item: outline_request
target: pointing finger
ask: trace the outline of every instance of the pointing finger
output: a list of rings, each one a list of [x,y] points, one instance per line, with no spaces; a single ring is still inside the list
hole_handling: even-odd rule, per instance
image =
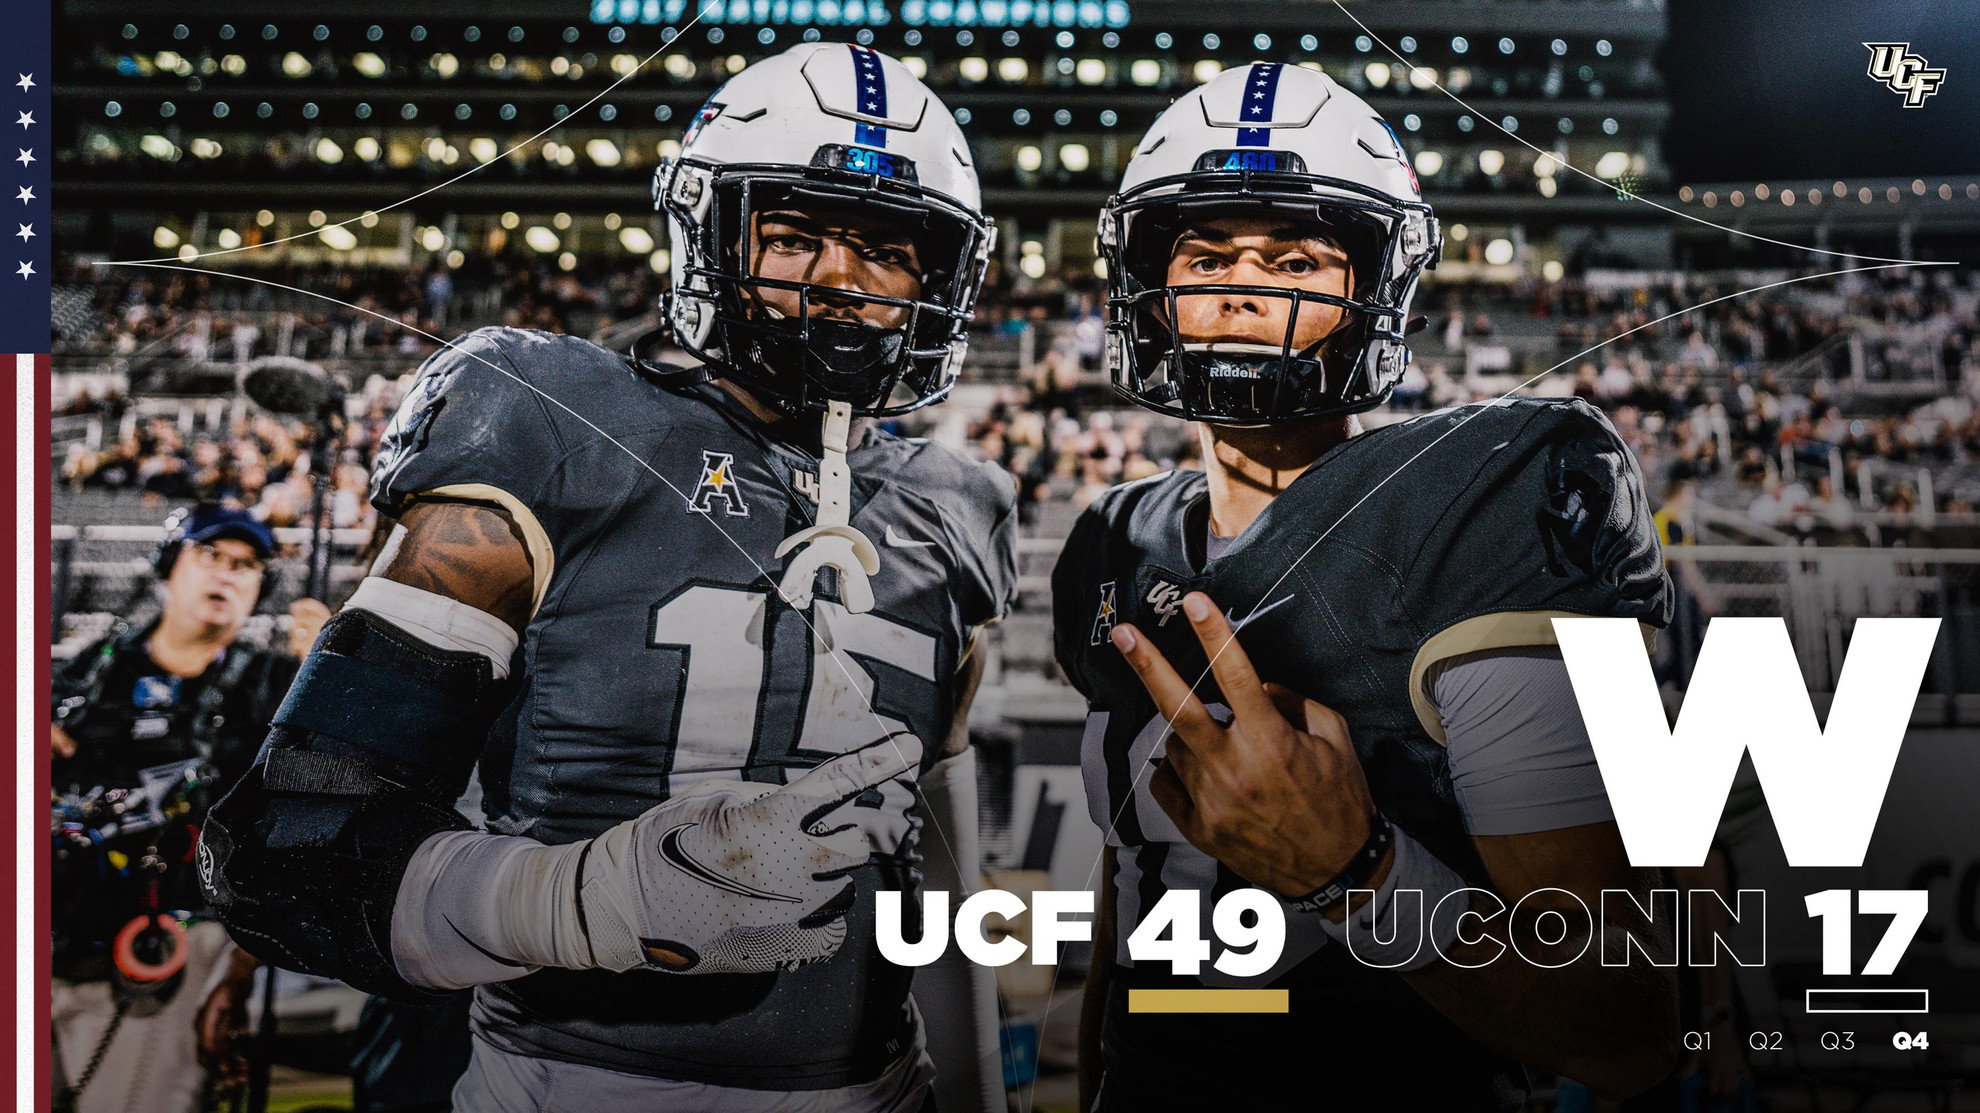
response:
[[[1155,702],[1157,711],[1168,719],[1173,733],[1199,749],[1214,749],[1223,741],[1224,728],[1212,718],[1202,703],[1155,646],[1131,624],[1119,624],[1110,636]]]
[[[1225,618],[1208,596],[1200,592],[1192,592],[1183,598],[1183,610],[1210,660],[1210,669],[1232,712],[1240,722],[1263,722],[1278,714],[1278,710],[1265,692],[1248,657]]]

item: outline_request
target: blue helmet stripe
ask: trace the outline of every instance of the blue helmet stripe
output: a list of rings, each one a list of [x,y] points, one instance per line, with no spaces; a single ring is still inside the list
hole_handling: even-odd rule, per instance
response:
[[[878,54],[871,50],[857,45],[848,44],[854,62],[856,87],[856,101],[862,114],[885,118],[887,110],[887,99],[884,73]],[[854,142],[860,145],[884,148],[886,144],[887,128],[858,122],[855,126]]]
[[[1282,63],[1254,63],[1250,68],[1250,76],[1244,90],[1240,119],[1243,123],[1271,121]],[[1270,141],[1270,127],[1242,127],[1238,130],[1237,143],[1241,146],[1268,146]]]

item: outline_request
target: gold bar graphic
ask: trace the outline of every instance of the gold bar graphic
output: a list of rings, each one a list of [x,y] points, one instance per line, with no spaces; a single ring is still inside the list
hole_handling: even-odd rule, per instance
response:
[[[1266,1013],[1283,1014],[1289,1012],[1289,991],[1282,989],[1130,989],[1129,994],[1129,1013]]]

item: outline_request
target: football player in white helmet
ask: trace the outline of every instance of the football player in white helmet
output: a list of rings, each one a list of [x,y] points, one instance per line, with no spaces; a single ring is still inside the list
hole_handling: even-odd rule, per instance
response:
[[[261,958],[401,998],[475,987],[474,1056],[454,1104],[481,1113],[624,1109],[921,1111],[939,1068],[944,1110],[1002,1109],[993,981],[957,959],[911,972],[880,959],[873,924],[875,890],[975,887],[975,781],[965,722],[980,671],[971,636],[1008,609],[1015,587],[1014,488],[1001,469],[851,422],[935,403],[954,383],[991,240],[967,146],[947,108],[898,61],[857,45],[805,44],[737,73],[700,110],[653,192],[671,222],[676,273],[666,319],[698,367],[666,367],[564,336],[484,328],[430,359],[386,434],[371,494],[399,526],[373,572],[318,640],[254,770],[218,809],[200,858],[202,877],[235,937]],[[471,829],[450,806],[478,763],[487,829]]]
[[[1605,965],[1586,907],[1656,944],[1657,933],[1603,889],[1629,890],[1648,908],[1648,878],[1629,869],[1548,619],[1558,614],[1619,615],[1662,626],[1670,594],[1636,465],[1603,416],[1578,402],[1524,399],[1462,407],[1364,432],[1355,415],[1385,402],[1408,362],[1409,307],[1420,273],[1438,259],[1441,235],[1396,135],[1366,103],[1319,72],[1273,62],[1233,68],[1172,104],[1141,141],[1099,230],[1109,268],[1110,363],[1117,388],[1140,406],[1200,422],[1205,470],[1164,474],[1108,491],[1077,522],[1053,578],[1057,655],[1092,708],[1083,753],[1092,814],[1111,844],[1081,1066],[1087,1107],[1110,1112],[1203,1103],[1256,1110],[1332,1105],[1474,1110],[1517,1107],[1532,1064],[1618,1096],[1650,1087],[1675,1061],[1675,989],[1665,970]],[[1277,894],[1287,923],[1285,949],[1270,968],[1247,973],[1133,959],[1125,940],[1169,891],[1200,890],[1206,912],[1173,938],[1211,938],[1207,909],[1214,897],[1248,884]],[[1292,1015],[1175,1017],[1133,1012],[1131,989],[1197,985],[1289,988]],[[1469,888],[1531,898],[1509,916]],[[1422,892],[1423,929],[1397,913],[1408,889]]]

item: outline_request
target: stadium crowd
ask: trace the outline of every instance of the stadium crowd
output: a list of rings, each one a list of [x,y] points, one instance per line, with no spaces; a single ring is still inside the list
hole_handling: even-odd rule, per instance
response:
[[[1516,364],[1497,376],[1466,368],[1468,354],[1518,333],[1540,340],[1542,363],[1560,369],[1524,389],[1581,396],[1606,411],[1642,462],[1654,496],[1695,481],[1700,499],[1782,529],[1846,528],[1860,510],[1968,512],[1980,498],[1980,421],[1971,390],[1980,380],[1980,335],[1973,288],[1909,277],[1879,281],[1862,276],[1733,299],[1733,278],[1653,278],[1626,285],[1579,281],[1515,283],[1449,282],[1426,288],[1420,306],[1430,321],[1390,410],[1402,415],[1498,395],[1531,374]],[[339,526],[368,524],[363,477],[398,394],[394,378],[438,347],[432,339],[489,322],[589,334],[647,313],[660,277],[645,269],[573,271],[477,257],[460,269],[288,268],[269,279],[361,306],[354,310],[277,289],[179,274],[164,277],[74,271],[72,281],[89,281],[88,323],[57,342],[58,355],[129,354],[165,336],[183,360],[238,364],[275,350],[279,339],[252,321],[267,309],[295,308],[309,327],[281,338],[285,353],[320,359],[380,356],[336,442],[332,513]],[[1183,427],[1120,406],[1104,387],[1102,282],[1080,272],[1031,277],[995,268],[977,315],[984,332],[1032,340],[1015,399],[970,417],[967,438],[982,457],[998,460],[1018,478],[1025,510],[1050,501],[1082,505],[1113,484],[1196,462],[1198,443]],[[61,475],[72,484],[141,492],[162,502],[206,497],[246,507],[272,524],[291,524],[308,510],[315,434],[308,424],[240,414],[227,429],[191,435],[165,416],[122,422],[113,443],[71,447]],[[1851,334],[1862,339],[1860,379],[1941,385],[1897,403],[1847,393]],[[57,411],[123,417],[124,397],[82,390]]]

